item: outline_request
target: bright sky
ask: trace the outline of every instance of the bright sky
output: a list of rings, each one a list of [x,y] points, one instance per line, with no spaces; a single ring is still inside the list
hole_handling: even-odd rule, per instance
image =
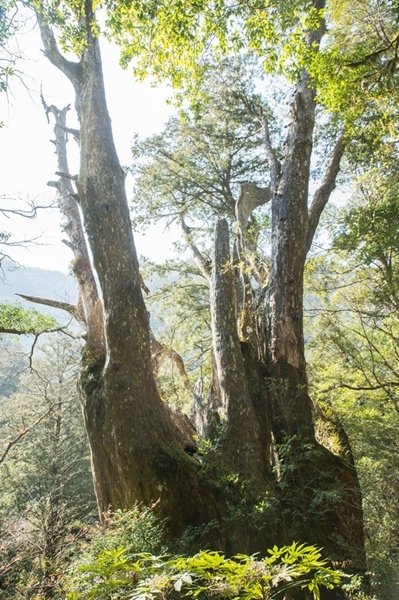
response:
[[[6,124],[0,131],[0,197],[6,197],[34,200],[39,204],[50,204],[54,199],[54,189],[46,186],[47,182],[55,178],[56,162],[53,146],[49,141],[52,137],[52,125],[48,125],[40,99],[41,84],[46,102],[61,107],[73,102],[72,88],[67,79],[42,56],[40,36],[34,29],[32,20],[19,43],[22,52],[27,58],[20,66],[23,76],[23,83],[15,79],[11,80],[8,99],[5,94],[0,94],[0,120]],[[130,144],[134,133],[148,135],[159,130],[166,119],[171,113],[171,109],[166,103],[167,89],[151,88],[149,84],[135,84],[131,74],[121,69],[118,64],[118,50],[107,44],[103,44],[103,61],[109,109],[112,120],[117,149],[122,164],[130,164]],[[1,218],[0,230],[11,231],[15,240],[39,238],[27,248],[10,248],[10,255],[24,265],[58,270],[66,272],[72,256],[70,251],[61,242],[62,237],[57,210],[42,210],[34,221],[17,217],[10,219]],[[171,251],[172,235],[159,228],[142,235],[135,235],[138,252],[154,260],[160,260]],[[129,197],[132,182],[127,179],[127,191]],[[71,166],[71,172],[77,172],[77,166]],[[74,142],[68,143],[72,150]],[[14,199],[11,206],[17,206]]]

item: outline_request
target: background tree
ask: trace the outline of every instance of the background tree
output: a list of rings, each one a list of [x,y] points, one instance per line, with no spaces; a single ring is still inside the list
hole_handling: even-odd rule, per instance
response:
[[[391,500],[397,486],[394,465],[396,460],[397,400],[398,377],[397,366],[397,227],[397,180],[395,162],[391,171],[386,170],[387,164],[384,160],[384,167],[378,170],[375,165],[360,177],[350,205],[336,215],[334,231],[335,243],[332,251],[314,265],[316,276],[312,289],[309,333],[313,338],[309,348],[309,360],[312,365],[311,378],[315,395],[333,419],[332,409],[339,415],[351,440],[364,496],[369,568],[373,573],[379,596],[389,597],[390,587],[395,584],[397,567],[397,514]]]
[[[95,502],[90,473],[89,452],[76,385],[79,344],[64,337],[56,339],[41,351],[41,358],[36,360],[35,371],[25,373],[21,379],[17,392],[10,396],[3,396],[1,400],[2,423],[0,429],[2,460],[0,467],[2,486],[0,501],[0,518],[2,531],[0,585],[5,597],[20,598],[33,597],[41,594],[45,598],[53,596],[57,590],[59,577],[79,531],[79,522],[95,512]],[[4,454],[4,448],[8,448],[8,454]]]

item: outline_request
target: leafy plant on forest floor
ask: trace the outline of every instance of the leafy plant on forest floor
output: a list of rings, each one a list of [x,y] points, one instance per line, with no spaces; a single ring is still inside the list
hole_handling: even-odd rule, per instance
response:
[[[130,554],[126,549],[122,547],[105,550],[87,562],[80,564],[71,575],[67,599],[72,600],[111,600],[115,598],[119,600],[156,600],[171,599],[183,596],[188,598],[215,599],[271,600],[281,593],[293,588],[305,589],[311,592],[315,600],[320,599],[320,589],[325,588],[331,589],[340,585],[345,577],[343,573],[330,567],[316,547],[294,542],[287,547],[268,549],[266,559],[240,554],[228,559],[220,553],[205,550],[188,557],[180,556],[176,557],[154,556],[149,553]]]

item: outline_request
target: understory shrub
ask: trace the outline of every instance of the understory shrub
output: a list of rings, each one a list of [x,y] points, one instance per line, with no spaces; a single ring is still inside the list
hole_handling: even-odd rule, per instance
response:
[[[72,600],[160,600],[184,597],[203,600],[214,599],[271,600],[281,593],[293,588],[309,590],[315,600],[320,599],[320,591],[323,587],[330,589],[341,585],[344,575],[328,565],[316,547],[294,542],[289,546],[268,550],[266,558],[244,555],[237,555],[229,559],[219,553],[205,550],[188,557],[180,556],[154,555],[148,552],[132,552],[122,545],[105,548],[97,553],[89,552],[72,568],[67,584],[67,599]]]

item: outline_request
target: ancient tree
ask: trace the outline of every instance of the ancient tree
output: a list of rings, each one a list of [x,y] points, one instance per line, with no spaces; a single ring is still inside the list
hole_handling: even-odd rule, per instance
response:
[[[45,5],[36,9],[46,57],[67,76],[74,88],[80,132],[69,130],[64,119],[67,111],[47,106],[47,113],[55,118],[55,140],[58,158],[58,195],[69,245],[74,253],[73,269],[80,288],[79,304],[64,306],[86,329],[79,386],[91,451],[95,488],[100,513],[111,508],[129,508],[136,502],[154,505],[168,523],[171,536],[182,533],[187,526],[200,526],[213,521],[215,525],[204,542],[232,551],[261,550],[268,544],[299,539],[324,546],[326,553],[345,563],[348,569],[364,570],[361,496],[355,470],[343,441],[341,455],[334,455],[316,441],[311,399],[308,394],[303,333],[303,277],[306,258],[322,212],[334,188],[345,146],[344,135],[337,135],[322,183],[309,200],[309,184],[316,111],[316,95],[307,69],[300,69],[291,103],[291,118],[286,137],[284,156],[280,156],[272,145],[267,115],[261,114],[270,181],[266,188],[250,183],[242,186],[240,198],[231,198],[238,225],[236,238],[232,240],[226,219],[216,223],[212,267],[189,238],[197,261],[209,283],[212,318],[214,382],[208,415],[218,413],[218,447],[202,464],[186,450],[196,445],[194,428],[180,415],[173,413],[159,397],[151,360],[151,335],[124,186],[125,176],[116,154],[106,100],[93,3],[85,1],[78,19],[79,59],[71,62],[60,52]],[[246,266],[251,243],[248,228],[254,209],[266,202],[271,202],[272,249],[270,270],[260,289],[254,290]],[[275,500],[265,512],[263,524],[252,531],[244,518],[238,523],[230,518],[231,496],[248,495],[249,505],[267,492]],[[66,156],[66,136],[74,135],[80,143],[80,170],[77,178],[70,176]],[[303,45],[317,53],[326,26],[320,14],[303,35]],[[324,9],[324,0],[313,0],[312,11]]]

